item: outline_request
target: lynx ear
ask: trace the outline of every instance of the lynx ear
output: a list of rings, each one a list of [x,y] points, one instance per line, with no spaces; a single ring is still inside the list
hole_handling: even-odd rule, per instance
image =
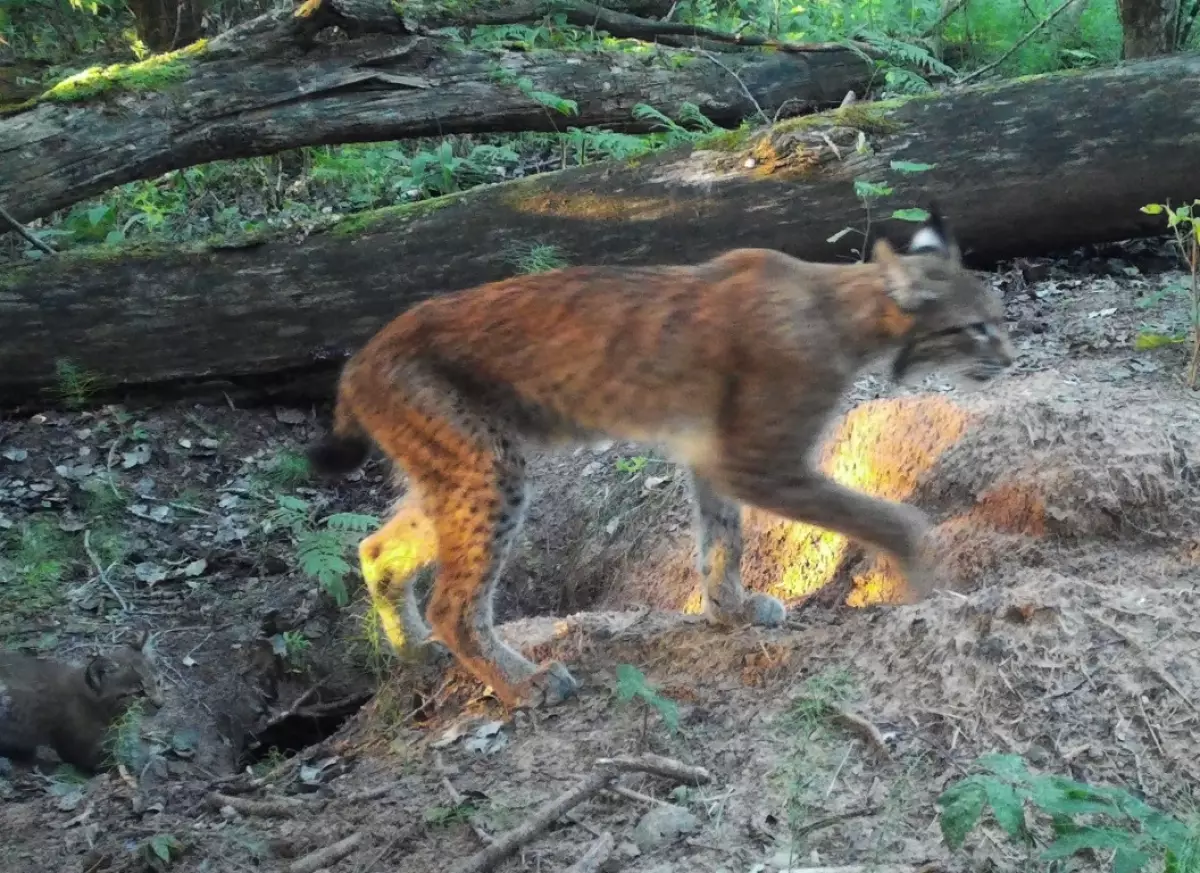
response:
[[[97,655],[91,659],[85,670],[85,681],[93,692],[100,693],[106,676],[111,669],[112,665],[108,658],[102,655]]]
[[[960,260],[961,254],[958,247],[946,227],[943,217],[935,204],[931,204],[928,211],[929,215],[925,222],[915,232],[908,246],[908,253],[913,254],[924,252],[934,253],[955,260]]]
[[[886,275],[887,293],[904,312],[916,311],[937,299],[937,295],[933,292],[915,285],[910,274],[906,269],[901,258],[887,240],[881,238],[875,242],[871,252],[871,261],[883,267]]]

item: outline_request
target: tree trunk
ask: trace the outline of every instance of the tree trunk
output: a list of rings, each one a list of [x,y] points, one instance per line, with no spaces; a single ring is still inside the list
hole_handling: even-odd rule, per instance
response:
[[[1171,53],[1176,49],[1179,20],[1179,0],[1117,0],[1123,33],[1123,59],[1130,60],[1159,56]]]
[[[353,216],[297,242],[295,232],[219,246],[135,246],[68,253],[0,276],[0,402],[28,399],[55,383],[55,361],[65,356],[111,385],[234,377],[245,380],[337,362],[403,309],[431,296],[512,275],[533,246],[548,246],[572,264],[691,263],[736,246],[770,247],[815,260],[849,258],[859,235],[839,231],[866,224],[853,182],[858,179],[894,186],[894,192],[871,205],[875,222],[936,197],[973,262],[1163,232],[1161,219],[1142,214],[1138,207],[1200,190],[1200,168],[1190,145],[1200,137],[1200,56],[1178,55],[1106,70],[1039,77],[901,101],[853,105],[822,116],[790,120],[760,133],[723,133],[706,148],[677,150],[622,164],[593,165],[487,187],[432,201]]]
[[[205,0],[126,0],[134,17],[137,34],[142,43],[154,53],[167,52],[195,42],[202,34],[202,21],[205,9]]]
[[[81,103],[40,102],[0,123],[0,203],[20,222],[40,217],[123,183],[203,162],[268,154],[300,146],[389,140],[459,133],[563,129],[596,125],[641,132],[650,126],[632,117],[634,105],[645,102],[672,117],[689,100],[715,123],[732,126],[760,111],[785,116],[837,104],[848,90],[863,92],[872,74],[871,64],[850,50],[724,54],[719,59],[659,48],[652,53],[483,51],[462,49],[443,35],[411,36],[388,0],[343,1],[340,6],[313,6],[308,17],[264,16],[175,61],[181,78],[161,91],[100,95]],[[360,35],[354,39],[312,45],[314,33],[333,24]],[[575,112],[565,115],[535,98],[538,91],[576,102]],[[562,4],[528,2],[507,8],[509,17],[559,8]],[[629,0],[615,5],[641,11],[661,0]],[[487,20],[503,17],[497,5]]]

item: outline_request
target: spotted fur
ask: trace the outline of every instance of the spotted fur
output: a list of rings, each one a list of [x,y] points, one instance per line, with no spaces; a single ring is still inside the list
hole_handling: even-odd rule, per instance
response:
[[[907,505],[876,499],[835,484],[812,468],[810,457],[824,427],[854,375],[879,356],[893,355],[897,378],[917,364],[966,364],[973,378],[988,380],[1013,362],[1000,304],[961,264],[959,253],[936,215],[917,230],[905,255],[880,239],[866,264],[839,265],[804,262],[774,250],[739,249],[696,265],[629,268],[579,267],[508,279],[426,301],[391,321],[346,364],[338,390],[333,434],[309,454],[315,467],[326,472],[346,471],[363,462],[373,441],[409,475],[410,494],[393,520],[361,544],[365,567],[423,522],[436,537],[436,547],[396,573],[366,574],[373,597],[410,640],[438,640],[509,706],[559,700],[575,692],[575,679],[557,662],[540,669],[502,641],[493,627],[492,594],[526,512],[526,452],[532,447],[609,437],[658,444],[689,470],[706,616],[713,621],[776,625],[785,618],[784,604],[772,597],[744,592],[740,576],[741,502],[834,530],[891,552],[899,558],[916,597],[931,586],[920,548],[928,524],[923,513]],[[436,571],[425,624],[412,595],[412,580]],[[406,600],[402,619],[389,604],[392,596]]]

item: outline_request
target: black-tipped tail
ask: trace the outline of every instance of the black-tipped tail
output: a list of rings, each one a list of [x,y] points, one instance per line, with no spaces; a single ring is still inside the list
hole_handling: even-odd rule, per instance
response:
[[[322,441],[308,450],[307,455],[310,466],[319,474],[329,476],[345,474],[359,467],[366,459],[370,450],[370,440],[364,435],[340,435],[332,432]]]

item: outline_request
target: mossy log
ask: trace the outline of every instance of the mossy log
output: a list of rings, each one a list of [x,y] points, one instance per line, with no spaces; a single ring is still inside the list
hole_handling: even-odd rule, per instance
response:
[[[870,62],[846,48],[807,52],[744,52],[713,57],[658,47],[643,52],[467,50],[444,33],[416,34],[427,22],[444,27],[456,10],[447,3],[394,5],[388,0],[312,0],[292,14],[271,13],[208,42],[131,65],[87,70],[8,110],[0,125],[0,203],[20,222],[40,217],[121,184],[204,162],[269,154],[299,146],[392,140],[458,133],[559,130],[597,125],[628,131],[646,131],[651,124],[634,118],[633,107],[644,102],[672,117],[689,100],[718,125],[733,126],[758,112],[784,116],[838,104],[849,89],[862,93],[872,74]],[[515,0],[463,6],[463,20],[494,22],[540,16],[558,8],[591,25],[599,14],[665,14],[671,6],[662,0],[612,0],[610,10],[591,9],[586,17],[567,0]],[[538,101],[541,94],[573,101],[576,109],[567,115]],[[330,41],[324,36],[333,26],[353,36]]]
[[[1083,73],[1040,77],[920,99],[861,105],[782,123],[758,132],[720,134],[709,142],[620,164],[592,165],[485,187],[447,198],[361,214],[297,239],[297,233],[182,247],[125,247],[78,250],[0,275],[0,404],[34,398],[55,383],[55,361],[65,356],[111,385],[126,386],[220,378],[252,386],[276,373],[330,368],[392,317],[424,298],[515,274],[532,246],[547,246],[571,264],[631,264],[698,261],[734,246],[770,247],[815,260],[851,258],[858,234],[838,232],[865,224],[854,179],[890,184],[895,191],[872,206],[874,220],[937,198],[973,263],[1163,232],[1162,218],[1142,214],[1140,205],[1192,196],[1200,187],[1200,168],[1191,145],[1200,139],[1200,56],[1176,56]],[[911,172],[913,163],[933,165],[923,172]]]

